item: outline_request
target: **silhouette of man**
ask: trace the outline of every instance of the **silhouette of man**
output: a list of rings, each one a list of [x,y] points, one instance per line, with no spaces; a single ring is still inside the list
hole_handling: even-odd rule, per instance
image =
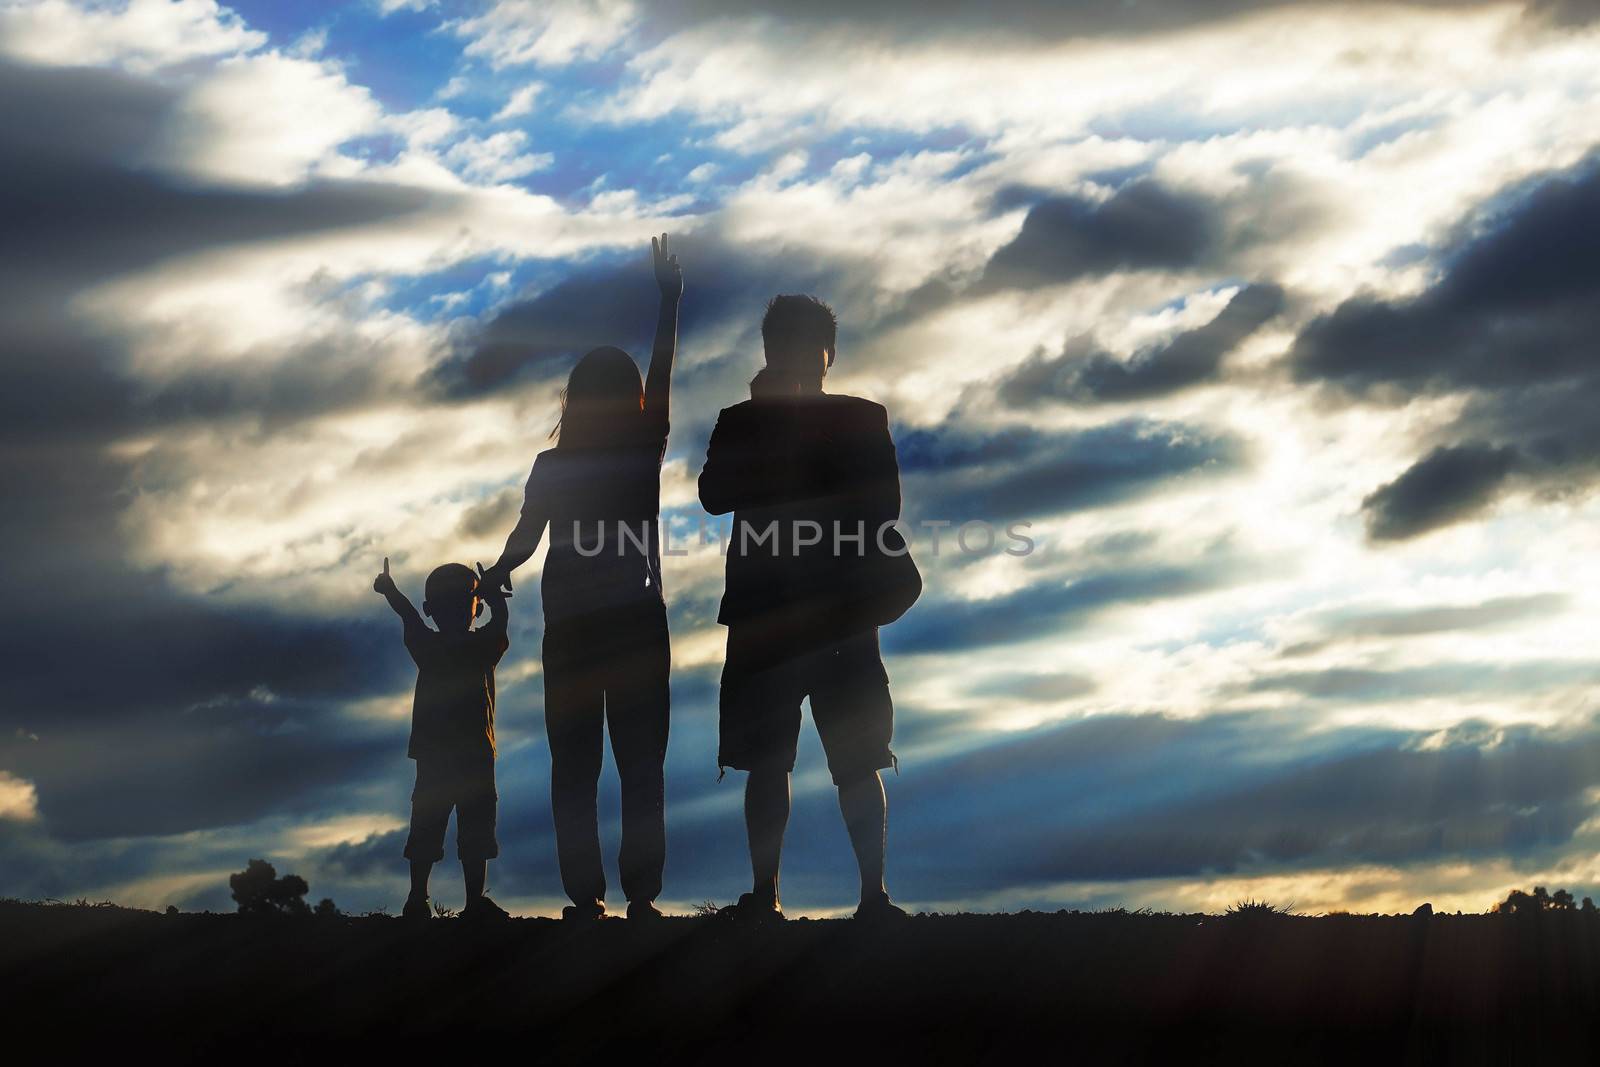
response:
[[[721,411],[698,484],[701,503],[711,514],[735,513],[719,621],[728,627],[727,655],[721,683],[719,765],[747,771],[745,810],[754,886],[735,906],[736,916],[781,919],[779,874],[803,701],[808,696],[861,874],[861,902],[855,916],[865,919],[903,916],[884,890],[886,803],[879,770],[892,766],[893,709],[871,605],[864,601],[877,531],[899,517],[899,469],[884,407],[865,399],[823,392],[822,381],[835,356],[837,322],[831,307],[811,296],[785,295],[772,299],[761,324],[767,365],[751,383],[752,399]]]

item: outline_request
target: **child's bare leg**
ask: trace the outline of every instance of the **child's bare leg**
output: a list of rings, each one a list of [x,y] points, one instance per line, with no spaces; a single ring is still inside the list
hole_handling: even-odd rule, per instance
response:
[[[462,859],[461,863],[465,884],[466,902],[470,904],[484,895],[487,870],[487,860],[483,859],[473,860]]]
[[[432,865],[432,861],[418,860],[410,860],[410,873],[411,885],[408,903],[426,900],[429,893],[428,888]]]

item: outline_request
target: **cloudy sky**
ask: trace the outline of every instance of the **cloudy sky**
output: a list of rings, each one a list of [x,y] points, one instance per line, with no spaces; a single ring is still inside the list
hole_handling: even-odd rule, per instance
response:
[[[1600,607],[1600,135],[1600,12],[1587,0],[1320,4],[1247,0],[957,4],[569,2],[414,0],[0,0],[0,591],[0,895],[227,908],[226,875],[260,855],[352,910],[399,905],[411,765],[404,757],[413,671],[371,578],[386,553],[413,596],[434,564],[495,556],[575,353],[608,342],[645,357],[655,303],[647,236],[674,233],[688,280],[663,514],[684,554],[666,559],[675,659],[666,903],[728,900],[747,885],[738,776],[715,782],[720,557],[699,543],[694,481],[717,408],[742,399],[760,357],[758,316],[772,292],[815,291],[841,312],[840,354],[829,385],[888,405],[900,450],[908,519],[1032,523],[1033,554],[934,552],[930,526],[915,541],[928,592],[884,637],[897,704],[900,776],[890,776],[890,887],[917,908],[1219,907],[1251,895],[1315,910],[1484,909],[1513,886],[1561,885],[1600,896],[1600,664],[1591,623]],[[541,703],[537,583],[524,572],[500,683],[501,902],[528,914],[558,908]],[[819,914],[853,904],[853,868],[814,734],[805,735],[784,882],[790,910]],[[459,904],[457,876],[441,867],[437,899]],[[615,822],[615,778],[608,765],[601,803]]]

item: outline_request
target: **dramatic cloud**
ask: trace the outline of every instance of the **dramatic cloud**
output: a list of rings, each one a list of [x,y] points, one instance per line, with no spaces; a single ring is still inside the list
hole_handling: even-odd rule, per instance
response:
[[[799,24],[817,22],[860,29],[871,28],[897,38],[911,39],[959,34],[1068,38],[1089,35],[1129,35],[1161,33],[1262,10],[1318,6],[1315,0],[1141,0],[1135,3],[1110,5],[1077,0],[1059,3],[1041,3],[1036,0],[1003,0],[986,6],[981,14],[959,0],[939,0],[933,3],[894,2],[862,5],[840,0],[827,0],[798,7],[772,0],[750,4],[730,3],[726,0],[687,0],[681,6],[689,13],[706,19],[758,11]],[[1530,12],[1577,20],[1594,16],[1593,8],[1582,0],[1533,0],[1527,6]],[[1399,0],[1420,8],[1471,8],[1485,5],[1491,0]],[[1350,0],[1352,8],[1385,0]]]
[[[177,98],[150,83],[109,72],[68,68],[26,68],[0,62],[0,92],[31,103],[0,122],[0,161],[14,177],[0,194],[0,225],[6,232],[6,256],[0,260],[0,321],[12,339],[14,354],[3,370],[11,386],[0,401],[0,432],[90,433],[99,436],[126,430],[149,389],[126,378],[127,354],[79,315],[71,302],[100,283],[174,259],[231,246],[389,222],[448,206],[447,195],[398,185],[356,181],[322,181],[284,192],[201,185],[151,167],[159,133]],[[181,409],[206,408],[203,377],[188,403],[176,398],[184,389],[175,385],[165,402]]]
[[[1591,684],[1600,677],[1600,668],[1587,664],[1530,661],[1508,668],[1495,665],[1447,663],[1397,670],[1346,668],[1265,675],[1254,680],[1248,688],[1253,692],[1287,691],[1311,699],[1359,703],[1382,702],[1428,697],[1441,698],[1469,694],[1484,696],[1528,694],[1575,683]]]
[[[907,653],[954,652],[964,649],[1063,638],[1091,622],[1098,613],[1120,605],[1143,604],[1216,589],[1241,576],[1232,574],[1212,560],[1187,566],[1167,566],[1121,572],[1105,571],[1071,578],[1054,585],[1042,581],[1024,591],[980,601],[957,601],[934,597],[914,607],[903,622],[885,633],[884,642],[891,651]]]
[[[787,240],[767,244],[734,238],[727,227],[708,227],[672,238],[679,255],[700,262],[695,288],[682,307],[680,322],[684,354],[678,393],[715,383],[728,403],[745,397],[744,384],[760,365],[759,325],[767,301],[779,291],[813,292],[830,299],[842,318],[845,346],[858,336],[872,337],[906,314],[902,302],[886,305],[852,289],[848,279],[861,272],[861,264],[848,257],[795,246]],[[575,268],[529,297],[514,299],[497,308],[487,322],[464,338],[463,348],[435,369],[435,382],[452,396],[472,396],[565,374],[584,351],[608,343],[634,353],[642,368],[647,359],[659,300],[644,257],[636,248],[623,256],[608,256]],[[748,369],[730,384],[728,361],[737,355]],[[844,349],[839,371],[855,362],[855,352]],[[702,419],[715,411],[696,412]],[[708,372],[721,376],[708,382]]]
[[[37,817],[37,791],[33,783],[7,772],[0,771],[0,818],[26,822]]]
[[[1539,730],[1506,733],[1485,746],[1483,731],[1470,725],[1430,744],[1416,734],[1353,731],[1320,740],[1265,716],[1235,716],[1188,723],[1158,716],[1110,717],[1029,734],[920,770],[906,786],[901,844],[949,894],[973,890],[990,871],[1015,885],[1221,874],[1266,866],[1306,867],[1345,863],[1411,863],[1546,851],[1570,841],[1590,814],[1587,794],[1600,780],[1600,741]],[[964,818],[940,794],[951,783],[985,781],[1000,775],[1011,783],[1002,801]],[[933,848],[934,839],[967,841],[969,849],[960,865],[937,865],[917,845]],[[1283,757],[1272,764],[1253,763],[1246,754],[1269,746]]]
[[[1594,349],[1600,316],[1600,170],[1588,162],[1572,174],[1555,176],[1509,198],[1509,204],[1468,225],[1470,235],[1446,257],[1440,279],[1417,297],[1400,301],[1358,296],[1306,327],[1290,355],[1298,378],[1327,381],[1356,396],[1396,403],[1418,394],[1460,395],[1464,401],[1463,412],[1435,433],[1443,442],[1363,502],[1374,539],[1400,540],[1480,515],[1505,493],[1520,486],[1581,485],[1591,481],[1600,455],[1600,441],[1588,412],[1600,392]]]
[[[912,516],[962,523],[973,519],[996,523],[1027,517],[1042,518],[1067,509],[1100,506],[1153,490],[1171,478],[1232,470],[1245,462],[1245,449],[1231,437],[1185,426],[1133,419],[1076,432],[1050,434],[1023,427],[978,434],[950,426],[899,434],[897,445]]]
[[[1505,596],[1467,605],[1438,605],[1386,610],[1342,610],[1330,612],[1313,618],[1317,636],[1284,649],[1285,655],[1306,655],[1320,650],[1331,642],[1417,636],[1496,628],[1560,614],[1572,602],[1569,596],[1557,593],[1536,593],[1525,595]]]
[[[1517,466],[1517,455],[1511,448],[1471,444],[1436,448],[1393,481],[1364,498],[1362,507],[1368,514],[1369,531],[1374,540],[1403,540],[1442,526],[1472,518],[1487,509]]]
[[[774,292],[816,292],[840,313],[840,352],[826,387],[882,401],[891,412],[924,600],[882,635],[898,713],[889,879],[907,904],[948,908],[1215,906],[1264,892],[1314,908],[1485,903],[1533,879],[1599,892],[1592,642],[1580,622],[1595,611],[1593,371],[1600,32],[1572,2],[1000,4],[769,5],[384,1],[340,8],[205,0],[0,0],[0,330],[0,589],[14,609],[0,629],[0,894],[227,908],[226,874],[263,855],[352,910],[394,905],[403,891],[410,664],[370,580],[385,555],[408,591],[438,562],[492,557],[557,413],[559,381],[583,350],[615,343],[645,362],[657,299],[645,252],[651,234],[671,231],[688,275],[663,494],[674,662],[667,905],[730,899],[747,881],[737,775],[717,784],[715,711],[725,632],[714,622],[723,566],[693,485],[718,408],[744,398],[761,359],[760,312]],[[558,909],[543,719],[537,558],[518,574],[510,653],[500,670],[501,901],[526,914]],[[851,857],[814,732],[804,733],[784,880],[789,907],[818,914],[852,893]],[[608,855],[615,853],[616,787],[608,773],[600,800]]]
[[[981,285],[985,288],[1028,288],[1068,282],[1089,274],[1103,274],[1118,270],[1189,267],[1198,264],[1217,241],[1215,217],[1203,200],[1173,193],[1150,181],[1139,181],[1123,186],[1102,203],[1058,196],[1046,199],[1030,207],[1017,238],[996,252],[986,268]]]
[[[1214,379],[1226,354],[1283,308],[1282,290],[1268,284],[1241,288],[1218,315],[1205,325],[1182,333],[1169,342],[1123,360],[1081,342],[1069,344],[1067,350],[1054,358],[1037,352],[1000,382],[998,396],[1004,403],[1020,408],[1050,402],[1124,402],[1160,396]]]
[[[62,840],[182,832],[319,808],[329,790],[375,769],[373,756],[392,747],[395,731],[352,730],[337,714],[338,702],[389,691],[400,656],[372,622],[353,627],[193,601],[129,565],[113,539],[125,510],[137,456],[117,453],[117,440],[162,426],[348,402],[369,390],[338,387],[321,360],[296,387],[293,365],[279,365],[251,402],[253,370],[210,368],[155,388],[135,374],[132,355],[119,338],[79,313],[78,299],[109,280],[198,253],[400,220],[450,203],[442,194],[376,182],[324,180],[286,191],[219,187],[160,169],[156,152],[178,96],[156,84],[113,72],[0,64],[0,92],[30,104],[0,120],[0,162],[12,176],[0,197],[5,254],[0,259],[0,319],[10,338],[0,398],[0,485],[14,510],[0,532],[7,563],[0,585],[9,600],[54,606],[33,624],[6,630],[3,678],[5,760],[22,778],[6,778],[7,806],[35,814]]]

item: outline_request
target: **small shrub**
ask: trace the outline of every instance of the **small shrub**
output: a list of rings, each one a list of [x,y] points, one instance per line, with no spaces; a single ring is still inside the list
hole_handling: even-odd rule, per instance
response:
[[[304,899],[309,887],[303,878],[292,874],[279,877],[271,864],[259,859],[251,859],[244,871],[233,874],[229,879],[231,894],[238,906],[238,912],[246,914],[284,914],[305,915],[311,912]]]
[[[1264,900],[1246,899],[1228,907],[1224,914],[1225,918],[1241,920],[1276,918],[1289,916],[1293,911],[1293,902],[1280,907]]]
[[[1580,906],[1570,891],[1561,888],[1550,894],[1543,886],[1535,886],[1531,892],[1512,890],[1506,899],[1495,905],[1492,910],[1493,914],[1534,915],[1549,912],[1594,912],[1595,906],[1590,898],[1585,897]]]

